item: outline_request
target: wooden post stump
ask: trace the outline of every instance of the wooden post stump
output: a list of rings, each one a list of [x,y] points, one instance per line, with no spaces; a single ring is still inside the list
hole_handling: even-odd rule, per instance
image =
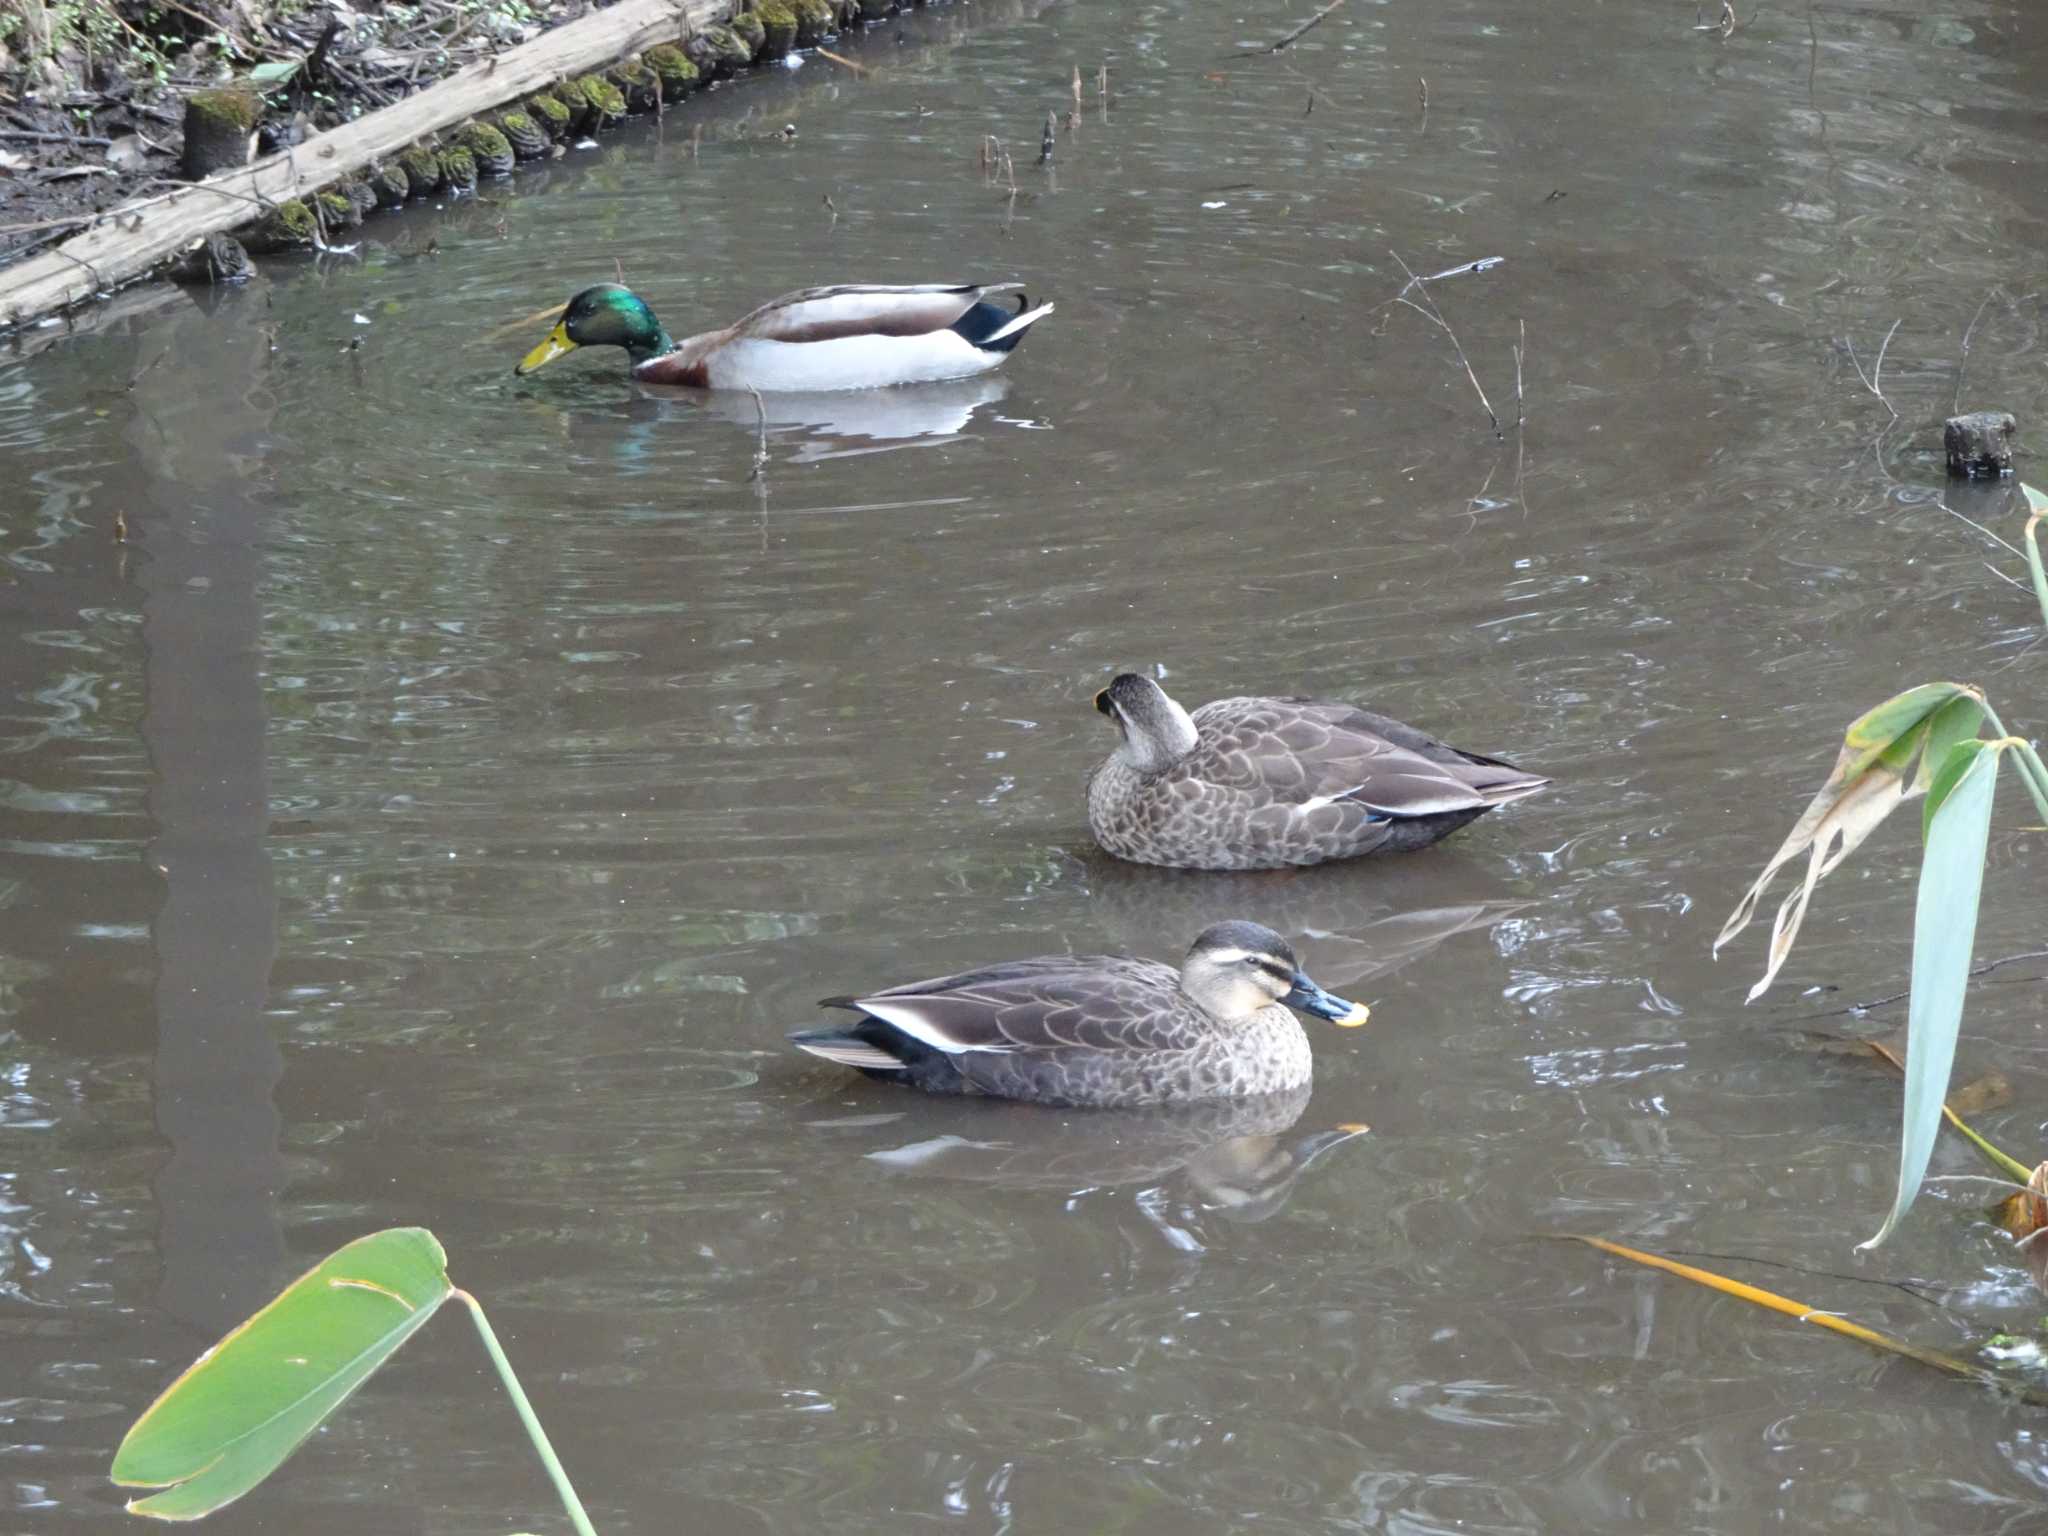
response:
[[[1948,473],[1961,479],[1996,478],[2011,473],[2012,463],[2011,439],[2016,430],[2016,419],[2010,412],[1980,411],[1950,417],[1945,423],[1944,436]]]
[[[252,92],[234,87],[197,91],[186,100],[184,122],[183,171],[188,180],[202,180],[211,174],[248,165],[255,143],[255,133],[262,111],[260,99]]]

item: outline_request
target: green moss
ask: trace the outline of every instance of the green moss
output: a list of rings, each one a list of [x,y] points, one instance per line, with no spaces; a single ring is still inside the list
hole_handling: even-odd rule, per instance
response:
[[[253,91],[233,86],[195,92],[186,99],[188,122],[196,118],[210,130],[246,134],[254,130],[263,113],[260,99]]]
[[[566,136],[573,125],[573,115],[570,108],[550,92],[541,92],[530,98],[525,105],[528,113],[553,139]]]
[[[648,50],[643,57],[648,66],[653,70],[661,82],[664,99],[671,102],[679,100],[702,81],[697,67],[680,48],[672,44],[660,44]]]
[[[757,53],[757,59],[778,60],[784,57],[795,47],[798,24],[796,12],[785,0],[758,0],[754,14],[758,16],[764,29],[764,43]]]
[[[483,121],[473,120],[462,125],[453,136],[455,144],[470,154],[479,175],[502,176],[511,173],[515,159],[511,144],[500,130]]]
[[[756,12],[749,10],[737,11],[723,24],[748,47],[749,60],[759,55],[765,41],[765,24]]]
[[[805,48],[817,46],[836,29],[837,12],[830,0],[790,0],[790,6],[796,17],[796,46]]]
[[[437,155],[431,150],[416,144],[403,151],[398,161],[407,176],[413,195],[425,196],[441,186],[442,175]]]
[[[621,120],[626,113],[626,103],[623,95],[617,87],[597,75],[585,75],[572,82],[580,88],[596,120],[590,126],[597,127]]]
[[[361,211],[353,200],[339,189],[331,187],[315,194],[314,201],[328,230],[353,228],[361,223]]]
[[[378,206],[379,198],[374,188],[362,177],[348,177],[335,184],[334,190],[351,204],[357,222]]]
[[[315,220],[311,208],[302,200],[292,199],[277,206],[254,226],[247,240],[248,247],[260,251],[271,251],[310,244],[315,232]]]
[[[453,192],[473,190],[478,182],[478,171],[474,160],[468,150],[457,144],[441,149],[438,157],[444,187]]]
[[[538,122],[524,110],[512,109],[499,114],[495,124],[510,144],[519,159],[535,159],[546,155],[548,147],[548,135]]]
[[[699,30],[698,36],[708,41],[718,54],[720,74],[728,75],[748,66],[752,62],[753,51],[745,41],[726,26],[710,25]]]
[[[643,113],[655,110],[661,99],[661,84],[654,72],[641,63],[629,60],[617,64],[608,74],[607,79],[620,90],[628,111],[632,113]]]

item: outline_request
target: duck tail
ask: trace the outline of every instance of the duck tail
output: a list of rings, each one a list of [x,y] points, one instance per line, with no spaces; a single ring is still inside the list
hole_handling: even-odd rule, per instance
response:
[[[1484,767],[1499,770],[1490,774],[1482,770],[1465,775],[1474,790],[1486,798],[1492,806],[1506,805],[1538,793],[1549,786],[1551,782],[1548,778],[1522,771],[1497,760],[1488,760]]]
[[[1026,330],[1054,309],[1051,302],[1028,308],[1028,299],[1020,293],[1016,310],[1012,311],[984,300],[976,304],[951,328],[971,344],[985,351],[1007,352],[1014,348]]]
[[[788,1039],[797,1048],[820,1058],[870,1074],[894,1074],[908,1070],[909,1063],[888,1051],[856,1026],[851,1029],[820,1028],[790,1032]]]

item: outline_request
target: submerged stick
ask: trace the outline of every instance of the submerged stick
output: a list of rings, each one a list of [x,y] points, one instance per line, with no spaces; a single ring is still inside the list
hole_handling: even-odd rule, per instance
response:
[[[1239,58],[1265,56],[1279,53],[1321,22],[1332,12],[1344,4],[1346,0],[1330,0],[1309,18],[1277,41],[1264,47],[1242,51],[1232,56]]]
[[[1818,1308],[1811,1307],[1782,1295],[1657,1255],[1597,1237],[1578,1234],[1557,1234],[1557,1240],[1578,1242],[1640,1265],[1660,1270],[1702,1286],[1922,1364],[2015,1395],[2028,1403],[2048,1403],[2048,1394],[2002,1376],[1980,1364],[1898,1340]]]
[[[1417,276],[1396,252],[1389,252],[1410,280],[1390,303],[1405,304],[1440,327],[1450,340],[1455,352],[1487,414],[1497,441],[1505,441],[1500,422],[1457,337],[1428,292],[1428,284],[1444,278],[1487,270],[1501,263],[1505,258],[1490,257],[1456,267],[1426,278]],[[1407,298],[1408,291],[1420,287],[1428,309]]]
[[[1892,337],[1902,323],[1902,316],[1888,331],[1877,356],[1874,373],[1866,375],[1856,355],[1852,339],[1844,339],[1851,361],[1866,389],[1884,403],[1895,420],[1900,415],[1881,391],[1881,376],[1883,359]]]

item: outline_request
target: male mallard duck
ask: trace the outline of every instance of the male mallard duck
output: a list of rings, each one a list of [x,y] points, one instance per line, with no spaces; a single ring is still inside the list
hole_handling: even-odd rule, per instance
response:
[[[1199,935],[1179,972],[1157,961],[1108,956],[1053,956],[1019,960],[821,1004],[862,1014],[857,1025],[794,1032],[789,1039],[803,1050],[880,1079],[899,1081],[933,1093],[973,1093],[1068,1106],[1129,1107],[1285,1092],[1306,1085],[1313,1076],[1309,1042],[1289,1006],[1349,1027],[1366,1023],[1368,1009],[1326,993],[1299,969],[1293,950],[1280,935],[1253,922],[1219,922]]]
[[[600,284],[574,295],[561,320],[514,370],[527,375],[579,346],[614,345],[626,348],[635,380],[648,383],[769,392],[845,390],[954,379],[998,367],[1028,328],[1053,310],[1051,303],[1030,307],[1018,284],[845,285],[805,289],[768,302],[729,327],[673,342],[644,301],[622,285]],[[1014,311],[987,301],[990,294],[1018,293]]]
[[[1461,751],[1403,723],[1349,705],[1298,698],[1239,697],[1210,702],[1190,714],[1147,677],[1126,673],[1095,695],[1096,707],[1119,727],[1123,743],[1093,772],[1087,789],[1090,832],[1106,851],[1137,862],[1200,869],[1269,869],[1427,846],[1491,809],[1544,789],[1549,781],[1494,758]]]

